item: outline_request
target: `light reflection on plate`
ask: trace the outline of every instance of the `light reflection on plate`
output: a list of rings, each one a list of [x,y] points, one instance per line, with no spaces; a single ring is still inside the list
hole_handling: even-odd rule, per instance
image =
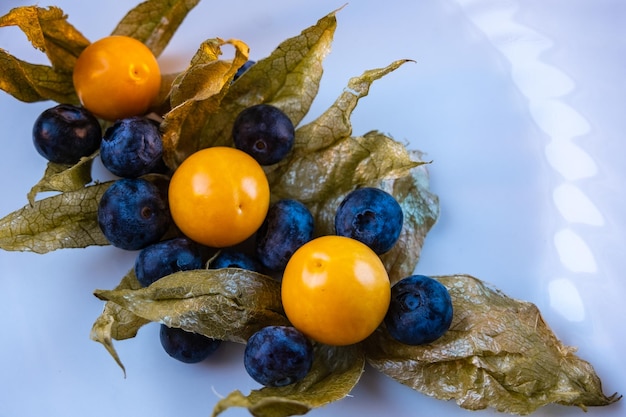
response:
[[[539,33],[514,21],[518,5],[514,2],[501,3],[499,7],[484,8],[481,12],[472,13],[472,8],[481,2],[469,0],[458,0],[467,11],[470,18],[496,48],[506,57],[511,67],[511,78],[516,86],[528,101],[529,112],[533,121],[545,135],[548,141],[545,147],[546,160],[556,175],[565,179],[553,188],[552,194],[558,214],[568,223],[602,226],[604,222],[602,215],[594,204],[577,184],[577,180],[593,177],[598,171],[592,156],[575,143],[575,139],[587,135],[590,131],[589,122],[562,98],[576,89],[575,82],[559,69],[542,61],[541,54],[553,46],[553,42]],[[576,273],[598,273],[598,268],[593,254],[583,237],[567,225],[554,233],[553,241],[562,265],[566,270]],[[586,314],[575,281],[559,277],[548,285],[551,307],[571,321],[581,321]]]
[[[606,393],[626,391],[619,354],[626,348],[622,320],[626,316],[625,259],[623,179],[621,134],[626,128],[616,109],[624,107],[623,58],[626,48],[619,41],[617,25],[626,14],[617,1],[599,0],[592,9],[584,0],[569,1],[567,7],[556,1],[448,0],[440,2],[403,1],[392,4],[349,3],[338,15],[338,28],[319,94],[308,119],[322,112],[344,88],[349,77],[404,57],[417,60],[374,84],[369,97],[363,99],[353,117],[355,135],[378,129],[421,150],[431,159],[432,188],[441,198],[441,218],[426,241],[418,271],[429,274],[469,273],[494,284],[510,296],[536,303],[564,343],[580,347],[580,356],[591,361],[605,382]],[[103,305],[90,294],[95,288],[112,288],[133,263],[134,254],[112,248],[93,248],[44,255],[0,252],[0,286],[4,295],[0,310],[5,325],[0,352],[0,384],[3,388],[0,416],[208,415],[219,395],[256,387],[240,365],[241,346],[235,346],[198,366],[180,364],[167,358],[158,344],[157,326],[146,326],[135,339],[115,344],[129,372],[126,379],[101,347],[88,339],[89,330]],[[253,58],[265,57],[282,40],[297,33],[343,3],[286,0],[248,3],[241,0],[218,4],[205,0],[193,11],[160,60],[167,71],[180,70],[202,39],[216,36],[241,38],[250,44]],[[1,93],[0,102],[3,151],[0,156],[3,198],[0,204],[1,216],[25,204],[26,191],[39,179],[45,165],[29,143],[31,122],[50,103],[22,104]],[[313,416],[357,415],[365,417],[393,413],[401,416],[425,413],[450,416],[475,416],[451,403],[429,399],[367,369],[363,379],[349,398],[309,414]],[[106,35],[130,7],[129,2],[118,0],[97,6],[62,0],[38,3],[60,5],[72,21],[91,40]],[[0,46],[27,60],[42,60],[17,31],[0,28]],[[576,409],[549,406],[535,414],[541,417],[579,413]],[[616,416],[624,414],[623,403],[602,409],[592,409],[588,415]],[[29,2],[8,0],[0,4],[0,13]],[[224,416],[246,416],[244,410],[231,410]],[[475,415],[497,415],[489,410]],[[579,32],[583,22],[591,29]]]

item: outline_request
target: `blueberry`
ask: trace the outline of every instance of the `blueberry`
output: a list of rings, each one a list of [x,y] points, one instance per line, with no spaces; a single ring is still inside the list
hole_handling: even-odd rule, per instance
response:
[[[126,178],[135,178],[160,169],[163,165],[162,160],[163,148],[162,137],[158,125],[153,121],[143,117],[131,117],[117,121],[106,130],[100,146],[100,154],[103,165],[115,175]]]
[[[273,387],[285,386],[296,382],[304,378],[311,369],[313,360],[313,348],[311,342],[299,331],[293,327],[281,326],[267,326],[256,332],[248,339],[244,353],[244,365],[247,372],[254,380],[263,385]]]
[[[111,244],[122,249],[133,250],[141,249],[158,241],[168,229],[171,223],[171,219],[166,202],[157,186],[144,179],[121,179],[114,182],[104,193],[99,203],[97,216],[100,229]]]
[[[184,237],[180,237],[158,242],[144,248],[137,256],[134,267],[136,277],[143,287],[147,287],[157,280],[167,275],[180,271],[201,269],[203,265],[201,256],[198,248],[195,243]]]
[[[282,199],[271,205],[264,221],[257,232],[256,239],[256,254],[262,264],[271,271],[282,271],[286,266],[293,253],[300,247],[312,239],[314,231],[314,220],[312,214],[305,205],[295,199]]]
[[[392,288],[390,305],[384,322],[390,335],[402,343],[410,345],[418,345],[430,343],[442,336],[450,327],[453,316],[453,308],[450,295],[446,287],[439,282],[429,277],[421,275],[412,275],[397,282]]]
[[[42,112],[33,125],[32,137],[35,148],[43,157],[52,162],[64,164],[73,164],[78,162],[80,158],[91,154],[97,150],[100,145],[102,137],[102,130],[97,118],[84,108],[67,104],[60,104]]]
[[[240,112],[235,120],[232,133],[235,147],[249,154],[261,165],[270,165],[281,161],[292,149],[294,142],[295,132],[293,124],[287,115],[277,107],[266,104],[260,104],[247,108]]]
[[[238,268],[253,271],[260,272],[261,267],[257,261],[251,256],[243,252],[231,249],[222,249],[219,253],[211,262],[209,266],[211,269],[232,268]]]
[[[160,329],[160,341],[162,346],[168,355],[184,363],[197,363],[202,361],[216,351],[221,344],[221,340],[209,338],[203,335],[186,331],[179,328],[174,328],[161,324]]]
[[[335,231],[337,235],[353,238],[367,245],[375,252],[380,255],[390,250],[399,238],[403,223],[403,214],[402,209],[396,199],[390,194],[380,189],[371,187],[362,187],[350,192],[339,205],[335,218]]]
[[[242,76],[244,72],[246,72],[250,67],[256,63],[256,61],[250,60],[249,60],[241,66],[237,71],[235,75],[234,74],[233,82]]]

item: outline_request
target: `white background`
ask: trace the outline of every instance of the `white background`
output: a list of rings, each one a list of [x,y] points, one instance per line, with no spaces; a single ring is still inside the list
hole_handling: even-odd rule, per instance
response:
[[[492,283],[511,296],[537,303],[548,323],[566,344],[579,347],[579,355],[593,363],[608,393],[626,392],[624,319],[626,315],[626,261],[624,165],[626,38],[626,4],[619,0],[523,0],[444,0],[436,1],[352,1],[338,14],[338,27],[319,95],[306,121],[330,105],[350,77],[400,58],[416,59],[375,84],[353,115],[355,135],[378,129],[428,154],[432,188],[441,198],[441,217],[426,241],[418,272],[429,274],[469,273]],[[229,345],[201,365],[186,365],[172,360],[160,349],[157,324],[144,327],[136,338],[115,344],[128,372],[127,379],[102,347],[89,339],[89,331],[103,304],[91,294],[95,288],[111,289],[133,264],[136,253],[105,247],[40,254],[0,252],[0,314],[3,326],[0,347],[0,417],[59,416],[208,416],[219,396],[240,388],[244,393],[257,386],[246,374],[241,363],[242,346]],[[244,39],[251,47],[251,59],[264,58],[284,39],[295,35],[344,2],[284,0],[214,2],[206,0],[193,10],[159,61],[166,72],[181,71],[202,40],[214,37]],[[0,217],[26,204],[26,193],[41,176],[46,164],[33,148],[30,133],[35,117],[52,103],[23,104],[0,91],[1,182]],[[368,369],[350,398],[311,412],[311,416],[445,415],[450,416],[493,416],[491,411],[472,413],[416,393]],[[72,23],[92,41],[108,34],[134,3],[127,1],[88,2],[40,1],[41,6],[53,4],[63,7]],[[27,61],[46,63],[15,28],[0,28],[0,47]],[[620,416],[626,413],[623,402],[589,411],[588,416]],[[580,410],[551,405],[537,412],[538,416],[580,415]],[[27,1],[2,0],[0,14]],[[247,416],[246,410],[228,410],[224,416]]]

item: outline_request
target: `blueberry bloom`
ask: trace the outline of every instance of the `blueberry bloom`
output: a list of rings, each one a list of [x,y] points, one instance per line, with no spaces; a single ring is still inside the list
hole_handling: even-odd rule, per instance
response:
[[[99,226],[105,236],[113,246],[129,250],[138,250],[158,241],[168,229],[171,223],[171,219],[167,205],[158,187],[147,180],[141,179],[121,179],[114,182],[104,193],[99,203],[97,217]]]
[[[313,360],[313,348],[311,342],[299,331],[293,327],[281,326],[267,326],[253,334],[248,340],[244,353],[244,366],[249,375],[256,381],[263,385],[276,387],[292,384],[304,378],[311,369]]]
[[[335,231],[337,235],[353,238],[367,245],[375,252],[380,255],[390,250],[399,238],[403,224],[403,214],[401,206],[393,196],[381,189],[370,187],[362,187],[350,192],[340,204],[337,210],[335,220]]]
[[[274,106],[266,104],[260,104],[246,108],[240,112],[235,120],[232,133],[235,146],[250,155],[261,165],[270,165],[281,161],[289,152],[293,146],[295,138],[295,129],[289,117],[281,110]]]
[[[453,316],[453,308],[450,294],[444,285],[432,278],[421,275],[414,275],[398,281],[392,288],[390,305],[384,321],[389,333],[394,339],[409,345],[418,345],[430,343],[441,337],[450,327]]]
[[[163,150],[162,138],[157,124],[149,119],[141,117],[131,117],[117,121],[106,130],[100,146],[100,154],[103,165],[115,175],[126,178],[135,178],[154,171],[161,167]]]
[[[101,127],[96,117],[82,107],[66,104],[60,104],[42,112],[33,125],[32,136],[34,146],[39,153],[49,161],[64,164],[76,164],[80,158],[91,154],[97,150],[100,145],[102,137]]]

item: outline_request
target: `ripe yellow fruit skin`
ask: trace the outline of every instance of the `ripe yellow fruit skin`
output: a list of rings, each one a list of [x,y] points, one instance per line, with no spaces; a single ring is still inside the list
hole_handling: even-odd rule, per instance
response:
[[[361,341],[373,333],[383,320],[390,303],[390,282],[384,265],[376,253],[364,244],[353,239],[339,236],[324,236],[315,239],[300,247],[292,256],[284,272],[281,293],[284,310],[288,318],[295,327],[314,340],[331,345],[350,345]]]
[[[250,156],[244,152],[231,147],[212,147],[198,151],[187,158],[175,171],[170,182],[168,194],[169,205],[173,221],[184,234],[193,240],[207,246],[219,248],[231,246],[242,242],[254,234],[263,222],[268,211],[270,199],[269,183],[261,166]]]
[[[73,72],[73,84],[78,97],[83,106],[98,117],[111,121],[123,118],[145,114],[158,96],[161,84],[161,74],[157,60],[148,47],[141,42],[133,38],[125,36],[110,36],[101,39],[89,45],[82,51],[77,60]]]

